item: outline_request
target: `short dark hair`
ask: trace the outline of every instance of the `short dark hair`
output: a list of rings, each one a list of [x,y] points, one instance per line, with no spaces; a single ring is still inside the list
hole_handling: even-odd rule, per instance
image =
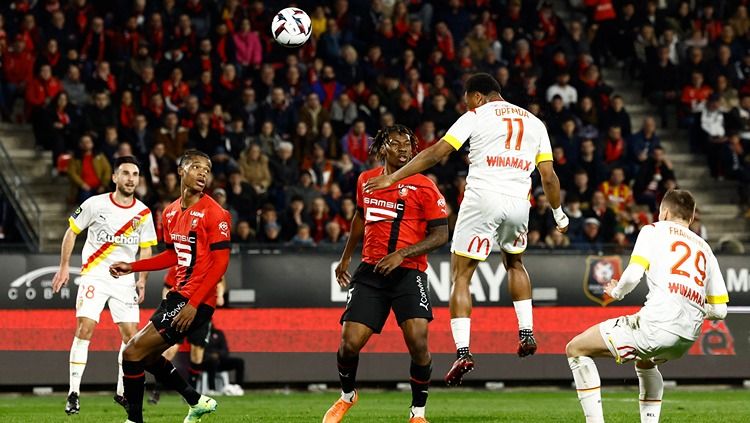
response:
[[[204,158],[211,163],[211,159],[207,154],[195,149],[189,149],[183,153],[179,160],[178,166],[181,167],[185,164],[192,162],[195,158],[200,157]]]
[[[664,196],[661,204],[668,209],[678,218],[688,221],[692,220],[694,216],[696,205],[695,200],[691,193],[686,190],[675,189],[667,192]]]
[[[478,92],[483,95],[487,95],[493,92],[500,93],[501,89],[500,85],[489,73],[476,73],[467,79],[465,83],[465,93]]]
[[[114,171],[117,171],[122,164],[132,164],[139,168],[140,170],[140,164],[138,160],[133,156],[121,156],[116,159],[114,163],[114,168],[113,166]]]

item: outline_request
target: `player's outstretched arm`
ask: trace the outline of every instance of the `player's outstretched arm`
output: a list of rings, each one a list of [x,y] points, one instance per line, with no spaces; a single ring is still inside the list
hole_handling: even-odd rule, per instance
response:
[[[75,245],[77,234],[70,228],[68,228],[65,233],[62,241],[60,257],[60,264],[58,272],[57,271],[53,278],[53,293],[57,293],[63,286],[67,285],[69,278],[69,262]]]
[[[641,280],[646,269],[641,262],[635,262],[632,258],[631,261],[621,276],[619,280],[612,280],[605,288],[605,292],[613,298],[617,300],[621,300],[636,287]]]
[[[133,272],[139,272],[160,270],[169,268],[177,264],[177,256],[175,251],[173,248],[169,248],[158,255],[130,263],[119,262],[110,266],[110,274],[115,278],[126,275]]]
[[[372,178],[365,183],[364,188],[365,192],[370,193],[388,187],[396,182],[430,168],[438,163],[445,157],[455,150],[453,146],[443,139],[430,147],[422,151],[404,166],[395,172],[389,175],[383,175]]]
[[[537,164],[538,169],[541,177],[543,190],[552,208],[555,221],[557,226],[557,230],[563,233],[567,231],[569,220],[563,211],[561,206],[560,183],[553,167],[553,161],[544,161]]]
[[[335,269],[335,273],[337,281],[342,288],[347,288],[352,279],[348,269],[351,259],[355,249],[362,239],[364,235],[364,221],[359,210],[357,210],[353,216],[350,234],[347,240],[339,262]]]
[[[382,274],[387,275],[399,266],[403,262],[404,258],[419,256],[430,252],[438,248],[447,243],[449,236],[448,225],[433,226],[429,229],[428,234],[423,240],[410,246],[405,247],[390,254],[381,259],[375,266],[375,271]]]

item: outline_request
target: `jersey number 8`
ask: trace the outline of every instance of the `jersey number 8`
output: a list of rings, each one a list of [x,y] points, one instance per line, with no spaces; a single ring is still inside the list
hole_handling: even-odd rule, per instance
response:
[[[692,255],[692,251],[689,245],[682,241],[675,241],[671,247],[671,251],[675,252],[679,249],[684,251],[684,255],[672,266],[671,273],[689,278],[692,274],[680,268]],[[695,256],[694,265],[698,275],[693,278],[697,285],[702,287],[706,278],[706,270],[707,260],[705,254],[699,250]]]

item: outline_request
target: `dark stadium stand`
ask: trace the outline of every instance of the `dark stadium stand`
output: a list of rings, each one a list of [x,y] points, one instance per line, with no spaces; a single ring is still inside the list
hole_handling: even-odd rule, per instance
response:
[[[748,182],[750,171],[750,23],[745,6],[725,0],[691,8],[688,2],[587,0],[583,1],[449,0],[295,2],[313,19],[313,36],[304,47],[292,51],[275,44],[267,27],[279,2],[243,1],[88,1],[40,0],[3,2],[0,24],[0,113],[11,124],[0,127],[3,143],[27,188],[23,202],[37,202],[18,213],[42,249],[54,249],[65,227],[65,215],[81,197],[107,189],[105,180],[83,193],[84,181],[69,171],[80,155],[78,144],[84,133],[93,136],[96,151],[110,160],[131,153],[143,162],[145,177],[139,195],[156,213],[174,197],[175,160],[185,148],[197,148],[214,157],[213,193],[224,191],[226,205],[243,233],[234,237],[240,244],[289,244],[303,223],[310,227],[313,244],[337,244],[335,222],[347,229],[342,203],[351,196],[358,173],[376,164],[366,154],[366,145],[382,123],[396,122],[413,127],[423,148],[437,141],[462,111],[462,79],[474,72],[490,72],[501,82],[505,99],[528,108],[546,121],[556,152],[556,168],[561,177],[569,211],[572,206],[575,225],[566,236],[555,236],[549,210],[536,180],[529,235],[531,248],[628,249],[641,227],[652,221],[660,196],[673,185],[690,189],[698,196],[702,219],[694,230],[711,241],[748,241]],[[466,155],[456,154],[429,172],[449,199],[454,219],[465,188]],[[21,235],[9,230],[0,242],[23,242]],[[584,218],[595,217],[601,224],[585,231]],[[291,199],[302,197],[303,210],[288,207]],[[622,168],[623,180],[609,176],[615,168]],[[3,210],[20,202],[3,201]],[[69,174],[70,194],[62,177]]]

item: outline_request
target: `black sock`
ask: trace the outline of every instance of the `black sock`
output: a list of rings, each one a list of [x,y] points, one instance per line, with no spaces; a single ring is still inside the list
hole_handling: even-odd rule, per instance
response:
[[[457,349],[457,357],[459,358],[465,355],[469,354],[469,347],[463,347]]]
[[[202,363],[195,363],[190,361],[188,372],[189,376],[189,382],[191,386],[195,389],[197,387],[197,383],[202,373],[203,368]]]
[[[425,366],[420,366],[412,361],[410,368],[410,382],[412,393],[412,406],[417,407],[424,407],[427,401],[429,385],[432,370],[431,363]]]
[[[342,390],[345,394],[354,391],[359,357],[358,355],[352,358],[343,358],[340,353],[337,353],[337,361],[339,374]]]
[[[124,361],[122,362],[123,374],[124,395],[128,402],[128,419],[136,423],[143,423],[142,406],[144,391],[145,380],[144,365],[139,361]]]
[[[183,396],[190,406],[197,404],[200,398],[200,394],[185,381],[170,361],[166,360],[163,356],[159,356],[154,363],[145,368],[154,375],[157,380],[165,386],[175,390]]]

